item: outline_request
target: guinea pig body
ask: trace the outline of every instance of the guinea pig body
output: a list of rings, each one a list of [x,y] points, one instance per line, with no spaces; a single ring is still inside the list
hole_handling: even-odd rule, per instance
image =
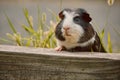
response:
[[[56,27],[55,31],[55,35],[57,40],[58,47],[56,48],[59,52],[61,50],[74,51],[85,51],[90,52],[88,51],[102,52],[106,52],[103,47],[97,34],[94,30],[91,24],[90,23],[91,19],[92,20],[89,15],[84,9],[79,8],[77,9],[65,9],[59,13],[59,18],[60,16],[61,20]]]

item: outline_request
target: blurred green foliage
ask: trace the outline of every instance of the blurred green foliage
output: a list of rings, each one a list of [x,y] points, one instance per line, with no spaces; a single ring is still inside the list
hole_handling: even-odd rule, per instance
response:
[[[7,19],[11,29],[13,33],[12,34],[8,33],[7,34],[7,35],[10,39],[12,43],[17,45],[20,46],[30,46],[37,47],[48,48],[52,48],[56,46],[56,41],[54,35],[54,33],[55,23],[52,22],[52,20],[50,25],[47,25],[46,20],[46,13],[41,13],[39,7],[38,10],[38,23],[37,30],[34,29],[33,24],[33,20],[32,16],[30,16],[28,11],[25,7],[25,9],[23,9],[24,15],[27,21],[28,25],[23,24],[22,27],[25,31],[27,34],[28,32],[28,36],[24,37],[19,33],[17,31],[15,28],[15,27],[7,15],[6,16]],[[50,10],[49,10],[52,16],[54,16],[54,17],[56,20],[57,23],[59,20],[58,16],[55,16],[55,13]],[[2,40],[7,41],[9,40],[2,39]]]

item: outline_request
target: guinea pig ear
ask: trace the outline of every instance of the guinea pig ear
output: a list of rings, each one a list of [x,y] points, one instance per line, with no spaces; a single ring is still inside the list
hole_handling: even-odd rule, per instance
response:
[[[59,14],[59,18],[63,19],[64,17],[63,11],[62,10]]]
[[[88,13],[87,14],[86,12],[82,14],[82,19],[87,22],[90,22],[92,20]]]

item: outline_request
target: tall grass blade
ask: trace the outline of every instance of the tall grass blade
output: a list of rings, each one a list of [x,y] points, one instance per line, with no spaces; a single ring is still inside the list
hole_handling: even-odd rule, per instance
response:
[[[25,30],[27,32],[30,34],[34,34],[35,33],[34,29],[25,25],[22,25],[22,26]]]
[[[49,42],[53,34],[54,33],[50,31],[45,39],[43,43],[43,47],[47,47],[47,45]]]
[[[112,52],[112,46],[110,33],[108,33],[108,50],[111,54]]]
[[[7,36],[13,40],[15,40],[14,35],[10,34],[11,33],[6,33]]]
[[[30,20],[29,13],[27,9],[28,8],[25,8],[23,9],[25,17],[30,27],[33,29],[33,26]]]
[[[0,42],[1,41],[8,43],[13,43],[13,41],[2,38],[0,38]]]
[[[47,18],[46,13],[43,13],[42,16],[42,22],[45,23],[46,21],[46,16]]]
[[[13,32],[13,33],[17,33],[17,32],[13,24],[7,15],[6,16],[6,17],[11,29]]]
[[[32,43],[31,39],[28,39],[25,45],[29,47],[30,45],[31,47],[31,41]]]
[[[105,33],[104,29],[100,32],[100,36],[101,40],[103,40]]]
[[[22,46],[23,45],[22,38],[20,34],[16,33],[17,34],[13,34],[15,42],[16,42],[18,46]]]

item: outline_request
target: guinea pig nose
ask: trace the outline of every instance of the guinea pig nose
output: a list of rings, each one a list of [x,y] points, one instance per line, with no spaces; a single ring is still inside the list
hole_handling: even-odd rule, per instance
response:
[[[64,30],[69,30],[71,28],[69,27],[63,27]]]

